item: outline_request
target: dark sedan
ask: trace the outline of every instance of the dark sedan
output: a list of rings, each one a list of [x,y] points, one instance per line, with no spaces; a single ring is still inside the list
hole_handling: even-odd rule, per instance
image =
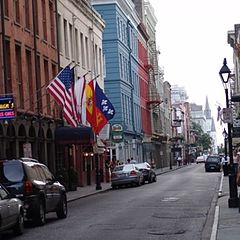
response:
[[[14,234],[19,235],[23,233],[24,225],[24,213],[23,206],[21,200],[18,199],[14,197],[0,184],[0,232],[11,229],[14,231]]]
[[[219,156],[213,155],[209,155],[206,160],[205,165],[205,170],[206,172],[211,171],[216,171],[220,172],[221,170],[221,158]]]
[[[155,182],[157,181],[157,177],[155,172],[154,170],[149,163],[145,162],[141,163],[137,163],[136,165],[139,170],[143,173],[144,178],[144,182],[147,181],[149,183]]]

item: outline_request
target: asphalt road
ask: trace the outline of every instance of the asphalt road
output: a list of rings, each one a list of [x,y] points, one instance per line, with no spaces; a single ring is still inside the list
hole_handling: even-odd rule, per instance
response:
[[[27,225],[24,235],[14,238],[11,233],[4,234],[1,239],[38,240],[44,239],[51,240],[125,240],[162,240],[166,239],[171,240],[205,240],[210,239],[215,205],[217,197],[221,174],[219,173],[205,173],[203,164],[192,164],[188,166],[175,171],[159,175],[156,183],[148,184],[139,187],[123,188],[109,191],[74,201],[69,204],[69,215],[67,219],[62,220],[58,220],[54,214],[47,215],[48,219],[47,224],[42,227],[36,227]]]

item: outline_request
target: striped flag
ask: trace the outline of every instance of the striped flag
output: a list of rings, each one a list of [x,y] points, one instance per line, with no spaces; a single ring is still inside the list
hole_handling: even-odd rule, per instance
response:
[[[69,65],[62,70],[61,70],[59,74],[53,79],[47,87],[47,90],[53,97],[58,103],[60,105],[63,107],[63,114],[67,122],[73,127],[77,127],[80,117],[78,112],[77,111],[77,101],[75,96],[74,75],[74,68],[70,69]]]
[[[77,104],[76,102],[77,111],[80,117],[80,122],[81,124],[86,125],[86,98],[85,94],[86,80],[85,76],[81,77],[75,82],[75,93]]]

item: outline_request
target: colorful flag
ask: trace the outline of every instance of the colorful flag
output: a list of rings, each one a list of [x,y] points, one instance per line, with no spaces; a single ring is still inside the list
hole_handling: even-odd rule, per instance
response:
[[[76,108],[80,118],[79,120],[81,124],[86,125],[86,93],[85,95],[86,81],[85,76],[81,77],[75,82],[75,88],[76,104]]]
[[[95,101],[94,84],[94,80],[91,80],[86,86],[85,90],[86,100],[86,119],[92,127],[94,131],[94,127],[96,124],[96,106]]]
[[[91,80],[86,86],[85,90],[86,100],[86,119],[91,126],[95,134],[99,134],[99,133],[103,127],[107,124],[109,120],[113,118],[115,114],[115,110],[112,104],[98,84],[99,83],[94,84],[94,80]]]
[[[76,109],[76,99],[74,89],[74,68],[70,69],[69,65],[62,70],[61,70],[59,74],[53,79],[47,87],[47,90],[53,97],[58,103],[60,105],[63,107],[63,114],[68,123],[73,127],[78,127],[79,115]]]

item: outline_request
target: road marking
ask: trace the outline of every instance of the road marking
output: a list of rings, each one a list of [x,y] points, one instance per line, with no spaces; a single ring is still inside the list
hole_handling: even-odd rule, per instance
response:
[[[160,201],[167,202],[173,202],[179,200],[179,198],[173,197],[166,197]]]
[[[219,218],[219,206],[216,206],[215,210],[214,221],[212,229],[211,237],[210,240],[216,240],[217,238],[217,230]]]
[[[218,196],[219,197],[223,196],[222,195],[223,179],[224,175],[222,172],[222,174],[220,183]]]

